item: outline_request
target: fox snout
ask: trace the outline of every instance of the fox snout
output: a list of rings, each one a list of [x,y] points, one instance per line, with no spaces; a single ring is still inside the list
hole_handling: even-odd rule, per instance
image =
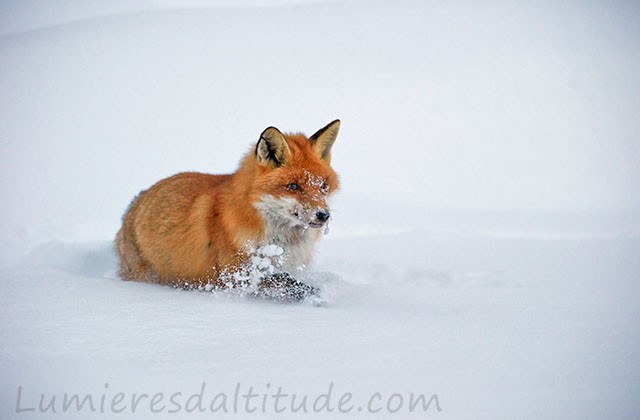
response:
[[[309,222],[308,224],[310,227],[319,228],[323,226],[329,221],[330,217],[330,213],[328,209],[318,209],[313,216],[313,217]]]
[[[315,203],[310,205],[310,203],[304,203],[289,197],[274,197],[270,195],[265,195],[256,205],[265,218],[277,224],[295,226],[295,225],[308,227],[319,228],[327,224],[331,217],[330,211],[328,207],[325,203]]]
[[[297,219],[300,224],[314,228],[318,228],[324,226],[330,219],[330,212],[328,208],[304,209],[300,207],[296,206],[293,210],[292,215]]]
[[[327,210],[320,210],[316,212],[316,218],[319,222],[323,223],[329,220],[330,218],[330,212]]]

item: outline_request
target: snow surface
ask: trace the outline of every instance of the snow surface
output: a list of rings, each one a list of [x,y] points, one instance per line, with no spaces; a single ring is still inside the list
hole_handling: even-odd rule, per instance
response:
[[[41,394],[61,400],[64,393],[110,398],[119,393],[169,396],[181,391],[183,411],[152,413],[148,402],[123,413],[57,412],[57,418],[210,418],[221,413],[186,413],[185,401],[206,383],[205,401],[224,391],[231,398],[237,385],[258,392],[319,396],[332,388],[334,412],[308,413],[309,417],[488,419],[634,419],[640,416],[640,194],[640,9],[637,3],[373,1],[148,1],[138,2],[7,1],[0,4],[0,189],[3,199],[0,216],[0,419],[46,419],[52,413],[15,412],[19,389],[22,407],[37,407]],[[324,306],[274,304],[231,293],[186,291],[118,280],[112,242],[122,214],[133,195],[160,179],[180,171],[230,172],[266,126],[311,133],[337,117],[343,124],[332,161],[341,176],[342,190],[336,197],[330,234],[322,238],[313,267],[303,277],[323,288]],[[398,413],[367,413],[367,400],[377,393],[386,400],[399,393],[405,404]],[[406,412],[410,394],[437,395],[440,411]],[[271,409],[251,415],[262,418],[299,418],[289,410],[277,414]],[[352,392],[352,412],[337,413],[338,398]]]

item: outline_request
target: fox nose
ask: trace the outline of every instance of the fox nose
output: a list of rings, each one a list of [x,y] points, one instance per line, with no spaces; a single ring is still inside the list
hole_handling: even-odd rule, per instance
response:
[[[316,218],[321,222],[326,222],[330,217],[330,213],[327,211],[323,210],[319,210],[316,214]]]

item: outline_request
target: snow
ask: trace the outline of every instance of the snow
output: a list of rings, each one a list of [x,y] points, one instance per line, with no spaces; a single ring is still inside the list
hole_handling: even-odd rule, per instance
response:
[[[274,244],[269,244],[256,248],[248,244],[247,249],[248,261],[240,267],[230,271],[224,270],[220,278],[227,287],[237,289],[241,294],[247,292],[254,292],[256,287],[262,279],[269,275],[282,272],[286,262],[286,256],[283,249],[279,246]]]
[[[259,418],[299,418],[291,409],[291,395],[308,396],[308,417],[488,419],[636,419],[640,413],[639,320],[640,284],[640,138],[640,9],[634,2],[578,3],[359,1],[161,1],[134,2],[3,2],[0,6],[0,192],[3,198],[0,221],[0,418],[51,419],[37,408],[42,394],[45,407],[54,395],[58,418],[180,418],[196,405],[189,418],[246,417],[243,399],[234,415],[233,394],[259,394],[251,401]],[[343,123],[331,157],[342,183],[331,210],[331,233],[322,237],[312,268],[298,277],[322,288],[323,306],[271,304],[234,292],[189,291],[119,280],[112,242],[127,204],[137,193],[159,179],[184,170],[229,173],[267,125],[310,134],[338,117]],[[64,394],[91,395],[103,413],[62,409]],[[277,246],[256,250],[256,266],[268,271],[283,253]],[[426,411],[408,412],[411,395],[438,396]],[[330,411],[313,412],[313,402],[330,391]],[[229,414],[206,412],[212,403],[221,405],[225,395]],[[110,404],[123,392],[125,411],[116,415]],[[281,387],[285,411],[277,414],[273,396]],[[348,415],[338,412],[341,396],[351,409]],[[205,412],[199,412],[197,395],[203,388]],[[368,402],[384,411],[369,414]],[[161,404],[150,404],[160,392]]]

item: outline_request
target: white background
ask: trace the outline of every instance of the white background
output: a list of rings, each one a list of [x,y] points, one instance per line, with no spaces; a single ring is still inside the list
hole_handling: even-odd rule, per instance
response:
[[[358,394],[406,392],[438,393],[443,410],[433,418],[635,418],[639,413],[638,329],[640,202],[640,9],[635,2],[586,3],[582,2],[256,1],[154,1],[128,2],[10,1],[0,4],[0,207],[1,352],[2,419],[12,415],[19,384],[36,404],[40,394],[104,391],[104,384],[128,392],[197,392],[203,380],[213,389],[231,389],[239,381],[259,387],[276,383],[295,392],[324,392],[332,381],[343,391]],[[229,173],[267,125],[310,134],[336,117],[344,122],[332,158],[342,181],[330,233],[323,240],[310,276],[322,285],[329,304],[322,308],[265,304],[225,295],[190,294],[159,287],[119,282],[111,243],[123,212],[134,195],[159,179],[184,170]],[[47,414],[23,414],[15,418],[47,418]]]

